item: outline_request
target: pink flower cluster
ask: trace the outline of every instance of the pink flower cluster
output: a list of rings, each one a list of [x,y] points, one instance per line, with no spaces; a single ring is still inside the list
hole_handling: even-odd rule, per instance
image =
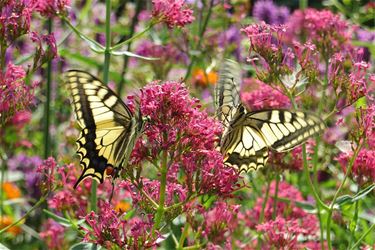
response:
[[[24,80],[26,73],[22,67],[14,65],[11,62],[7,67],[5,73],[0,72],[0,108],[1,120],[5,122],[14,115],[17,111],[21,111],[26,109],[31,103],[33,99],[33,93],[31,87],[25,84]],[[16,118],[15,123],[19,124],[20,120]],[[20,118],[20,116],[17,117]]]
[[[220,201],[215,204],[213,208],[207,211],[201,211],[203,215],[204,221],[202,233],[203,236],[208,238],[210,242],[215,244],[219,244],[226,241],[228,234],[232,234],[236,229],[240,222],[238,216],[240,212],[239,211],[240,205],[230,205],[224,202]]]
[[[169,28],[178,27],[182,27],[194,21],[193,11],[187,7],[184,0],[153,0],[153,9],[152,14],[154,18],[159,21],[166,23]]]
[[[40,237],[45,241],[49,249],[63,249],[64,243],[64,235],[65,229],[63,226],[51,219],[49,219],[44,223],[43,227],[42,232],[39,233]]]
[[[297,10],[291,15],[287,24],[288,28],[288,33],[292,33],[285,38],[294,39],[297,37],[307,37],[314,44],[321,53],[321,55],[327,59],[334,53],[347,48],[348,44],[352,35],[348,23],[337,15],[328,10],[318,10],[310,8],[305,10]]]
[[[68,5],[70,5],[70,0],[47,0],[49,1],[43,0],[32,0],[35,10],[39,12],[42,16],[49,17],[49,18],[58,15],[56,14],[61,14],[65,12]]]
[[[248,78],[244,80],[244,84],[242,93],[241,98],[243,102],[249,109],[253,111],[262,109],[273,108],[289,108],[291,105],[289,98],[280,91],[254,78]]]
[[[149,219],[142,220],[138,218],[133,219],[129,221],[121,219],[121,214],[113,209],[108,202],[102,202],[100,205],[100,213],[91,212],[85,216],[85,220],[90,228],[82,227],[80,228],[85,232],[84,241],[101,245],[109,249],[115,246],[123,248],[137,249],[138,244],[142,243],[142,247],[149,248],[155,245],[154,241],[148,238],[150,234],[149,233],[152,228],[152,224]],[[128,239],[132,236],[132,240]]]
[[[351,174],[357,182],[361,185],[368,183],[375,183],[375,150],[367,149],[362,149],[359,153],[356,159],[355,159]],[[341,153],[337,159],[345,173],[349,164],[351,157],[352,159],[352,154],[345,153]]]
[[[181,170],[186,175],[186,179],[180,184],[185,188],[193,192],[203,193],[210,192],[216,192],[223,195],[228,194],[233,190],[233,186],[236,182],[238,177],[237,173],[231,168],[226,167],[223,163],[222,155],[214,147],[217,137],[221,131],[221,124],[214,119],[209,117],[206,112],[201,111],[198,100],[190,98],[188,90],[181,83],[172,81],[161,84],[157,82],[152,83],[143,88],[140,99],[141,99],[140,107],[143,116],[149,116],[151,121],[145,129],[143,138],[139,140],[133,152],[132,160],[134,164],[138,164],[146,160],[159,158],[162,151],[167,151],[169,156],[169,163],[168,176],[169,180],[177,181],[177,175]],[[196,174],[200,174],[199,182],[196,183],[197,179]]]
[[[259,231],[264,231],[266,239],[271,243],[275,243],[275,245],[269,245],[274,247],[281,246],[288,246],[288,244],[294,245],[296,240],[299,235],[307,235],[314,236],[317,234],[318,226],[318,221],[314,215],[306,213],[303,209],[296,206],[294,202],[306,202],[303,198],[299,190],[287,183],[282,181],[279,184],[277,197],[289,200],[291,202],[286,202],[276,201],[274,198],[276,187],[276,182],[274,181],[270,184],[269,197],[266,203],[264,211],[264,224],[258,225],[259,220],[262,209],[262,205],[264,201],[263,197],[258,198],[253,210],[245,212],[246,216],[245,217],[246,224],[251,228],[255,228]],[[273,215],[275,216],[276,220],[273,220]]]

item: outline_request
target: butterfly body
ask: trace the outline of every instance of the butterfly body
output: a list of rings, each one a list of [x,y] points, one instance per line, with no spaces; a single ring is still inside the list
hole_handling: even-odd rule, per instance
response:
[[[78,148],[77,152],[80,157],[80,164],[83,170],[81,175],[75,185],[75,187],[85,178],[90,177],[102,183],[107,176],[116,177],[120,169],[128,162],[132,148],[134,147],[135,141],[141,132],[144,124],[142,118],[139,114],[135,115],[128,107],[116,94],[97,78],[86,72],[75,70],[71,70],[66,73],[65,78],[72,96],[72,104],[77,121],[82,130],[77,141]]]

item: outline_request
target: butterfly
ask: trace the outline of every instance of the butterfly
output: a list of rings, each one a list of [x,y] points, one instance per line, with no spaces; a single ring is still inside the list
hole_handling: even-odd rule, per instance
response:
[[[119,170],[127,164],[136,140],[143,130],[145,120],[141,116],[140,111],[133,113],[125,103],[110,89],[99,79],[87,72],[76,70],[71,70],[65,73],[65,82],[70,90],[72,103],[77,122],[81,128],[80,136],[77,141],[77,153],[80,157],[80,164],[83,170],[74,187],[75,188],[85,179],[90,177],[102,183],[107,176],[117,177]]]
[[[226,59],[219,73],[219,81],[215,88],[215,104],[217,108],[217,116],[219,120],[224,126],[224,130],[219,143],[219,149],[224,157],[224,163],[235,168],[240,172],[246,172],[260,168],[265,166],[269,156],[269,150],[280,152],[286,152],[305,142],[308,138],[313,136],[322,131],[325,127],[324,122],[320,118],[313,114],[301,111],[293,111],[281,109],[268,109],[256,111],[248,111],[241,102],[239,94],[241,79],[241,69],[239,64],[233,60]]]

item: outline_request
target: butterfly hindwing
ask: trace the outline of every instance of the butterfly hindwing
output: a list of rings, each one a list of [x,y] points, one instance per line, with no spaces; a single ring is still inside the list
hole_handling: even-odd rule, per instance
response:
[[[81,156],[80,164],[83,169],[82,173],[75,186],[76,187],[84,178],[91,177],[102,183],[105,178],[108,174],[107,169],[115,169],[121,166],[125,153],[128,148],[129,142],[132,138],[135,120],[134,122],[132,113],[117,95],[98,79],[87,72],[73,70],[66,73],[66,83],[68,84],[72,97],[72,103],[78,123],[82,129],[79,139],[77,141],[78,148],[77,153]]]

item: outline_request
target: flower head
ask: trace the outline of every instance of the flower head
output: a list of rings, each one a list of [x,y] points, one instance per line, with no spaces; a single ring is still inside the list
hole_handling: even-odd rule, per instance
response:
[[[263,21],[268,24],[284,24],[289,16],[289,10],[287,7],[283,6],[284,7],[279,7],[271,0],[260,0],[255,2],[253,10],[253,16],[259,21]]]
[[[35,8],[35,10],[39,12],[42,16],[49,17],[49,18],[57,15],[58,14],[65,13],[66,11],[66,7],[70,4],[70,0],[47,0],[49,1],[43,0],[32,0],[34,4]]]
[[[286,220],[297,221],[300,228],[303,228],[303,234],[314,235],[317,233],[318,223],[317,219],[313,214],[309,214],[305,212],[302,208],[297,207],[294,202],[303,201],[301,202],[306,202],[303,198],[299,190],[289,184],[285,182],[280,182],[278,188],[278,198],[285,198],[291,201],[291,203],[285,203],[280,201],[275,201],[273,197],[276,189],[276,182],[272,182],[270,188],[270,196],[268,200],[264,209],[264,217],[265,221],[271,221],[274,213],[274,207],[276,210],[275,215],[281,217]],[[246,211],[246,224],[252,228],[256,227],[262,210],[262,205],[265,199],[261,197],[257,199],[254,209],[251,211]],[[276,202],[276,206],[274,203]]]
[[[65,230],[63,226],[51,219],[49,219],[44,223],[43,228],[39,235],[45,241],[49,249],[62,249],[64,245],[64,234]]]
[[[174,26],[181,27],[194,21],[193,11],[187,7],[184,0],[152,0],[153,6],[152,16],[158,20],[166,23],[169,28],[173,28]]]
[[[252,78],[247,78],[249,79],[245,79],[243,89],[241,96],[243,103],[253,111],[256,110],[271,108],[289,108],[291,105],[289,98],[276,89],[275,89],[256,79]]]
[[[359,153],[356,159],[355,159],[351,174],[358,183],[362,185],[368,183],[375,183],[375,150],[362,149]],[[337,159],[344,171],[346,172],[347,168],[348,168],[348,164],[352,156],[352,153],[341,153]]]
[[[136,164],[149,159],[157,159],[162,151],[166,151],[170,155],[168,165],[170,166],[168,171],[170,179],[181,171],[187,176],[182,185],[190,190],[201,193],[212,192],[217,192],[223,195],[230,193],[238,177],[235,171],[231,168],[224,166],[222,155],[214,147],[217,137],[221,131],[221,126],[219,122],[209,117],[207,113],[200,110],[199,102],[195,99],[189,97],[189,93],[182,83],[172,81],[161,84],[157,82],[152,83],[143,88],[140,98],[141,102],[140,107],[142,115],[149,116],[150,120],[144,131],[144,136],[138,142],[133,153],[132,162]],[[195,183],[197,173],[200,174],[199,182]]]
[[[327,59],[331,57],[335,53],[348,48],[351,35],[348,23],[337,15],[328,10],[318,10],[310,8],[305,10],[296,10],[291,16],[287,24],[290,35],[285,38],[292,40],[299,36],[303,42],[303,37],[307,37],[317,48],[321,55]]]
[[[14,65],[10,63],[7,67],[5,73],[0,73],[0,107],[1,121],[6,122],[10,118],[18,111],[26,109],[30,104],[33,98],[33,94],[31,88],[25,84],[24,80],[26,73],[22,67]]]

